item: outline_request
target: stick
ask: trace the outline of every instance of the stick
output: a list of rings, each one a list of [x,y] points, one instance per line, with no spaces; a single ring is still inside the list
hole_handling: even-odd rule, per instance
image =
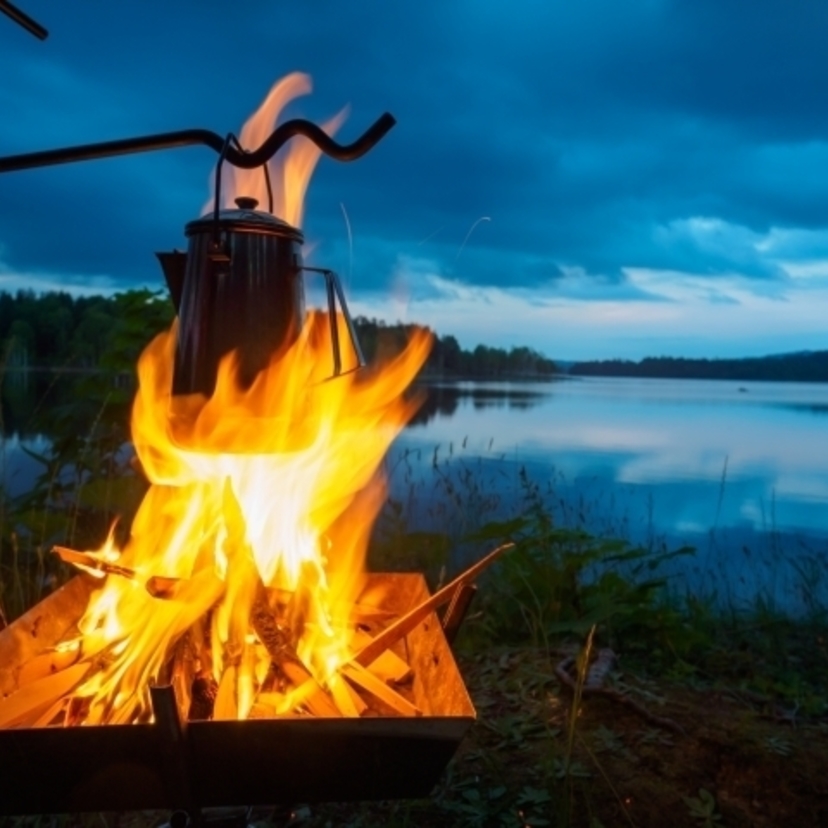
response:
[[[582,695],[600,695],[624,705],[630,708],[647,721],[655,725],[685,736],[686,732],[682,726],[672,719],[653,714],[637,702],[628,696],[614,689],[600,686],[589,686],[585,684],[582,688]],[[576,685],[568,670],[575,662],[574,657],[567,657],[555,667],[555,674],[563,686],[574,693]]]
[[[88,552],[82,552],[59,546],[54,546],[52,550],[61,560],[77,567],[97,577],[105,575],[115,575],[131,580],[137,580],[138,576],[135,570],[110,562],[101,559]],[[159,576],[151,576],[144,586],[153,597],[164,599],[171,599],[176,597],[180,585],[186,582],[182,579]]]
[[[251,622],[256,634],[270,656],[272,664],[280,670],[293,685],[297,688],[310,680],[316,689],[309,696],[306,703],[315,715],[325,717],[340,717],[340,712],[297,655],[291,641],[290,631],[278,623],[269,607],[264,587],[260,583],[251,613]]]
[[[422,711],[393,690],[384,682],[375,676],[368,670],[352,662],[342,666],[339,673],[352,682],[358,685],[403,716],[412,717],[422,716]]]
[[[81,552],[60,546],[54,546],[52,550],[61,560],[91,572],[90,574],[96,573],[118,575],[133,581],[136,577],[134,570],[97,558],[92,554],[85,552]]]
[[[447,585],[388,627],[354,656],[351,663],[366,667],[383,652],[414,629],[434,610],[451,601],[457,590],[473,580],[505,551],[513,547],[515,543],[507,543],[497,548],[468,569]]]

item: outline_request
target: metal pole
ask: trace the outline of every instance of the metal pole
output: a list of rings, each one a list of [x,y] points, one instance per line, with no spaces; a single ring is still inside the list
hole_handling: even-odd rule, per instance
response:
[[[48,31],[36,21],[7,0],[0,0],[0,11],[40,40],[45,40],[48,36]]]
[[[365,154],[395,125],[395,118],[386,112],[355,141],[347,145],[337,143],[315,124],[301,119],[295,119],[280,125],[258,149],[244,152],[231,145],[224,149],[227,138],[205,129],[192,129],[30,153],[0,158],[0,173],[65,163],[202,144],[220,153],[225,152],[224,159],[238,168],[253,169],[265,164],[289,139],[301,135],[312,141],[323,153],[339,161],[353,161]]]

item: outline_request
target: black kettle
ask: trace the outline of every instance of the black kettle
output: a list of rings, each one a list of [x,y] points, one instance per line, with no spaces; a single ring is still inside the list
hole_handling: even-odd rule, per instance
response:
[[[333,344],[332,375],[340,375],[342,364],[337,313],[342,312],[358,364],[365,364],[339,280],[333,271],[303,267],[301,248],[303,237],[301,232],[268,212],[260,211],[254,198],[238,197],[235,209],[217,211],[188,223],[184,231],[188,239],[188,252],[157,253],[179,319],[173,394],[201,393],[209,396],[214,389],[219,361],[232,350],[237,352],[240,382],[248,387],[277,351],[286,347],[299,335],[305,315],[304,271],[320,272],[325,278]]]
[[[267,161],[290,139],[300,134],[312,142],[325,154],[339,161],[353,161],[368,152],[395,125],[395,119],[386,112],[352,144],[340,145],[313,123],[299,118],[281,124],[257,150],[245,151],[231,133],[226,138],[205,129],[192,129],[0,158],[0,173],[24,169],[139,152],[203,144],[219,152],[213,213],[186,224],[187,252],[157,253],[179,318],[173,394],[213,394],[220,359],[234,349],[239,353],[242,382],[249,384],[278,350],[290,344],[301,329],[305,315],[303,273],[313,271],[324,276],[332,338],[332,375],[343,372],[337,312],[342,312],[358,365],[365,364],[339,280],[333,271],[303,266],[301,254],[302,232],[270,214],[259,210],[255,198],[236,198],[236,209],[219,210],[222,162],[246,169],[262,168],[267,177]]]

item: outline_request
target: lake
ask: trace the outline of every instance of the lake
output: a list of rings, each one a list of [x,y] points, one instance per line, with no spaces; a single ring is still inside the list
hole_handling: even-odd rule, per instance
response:
[[[397,442],[389,462],[393,491],[424,524],[444,520],[450,504],[443,483],[447,474],[455,490],[474,479],[484,491],[473,492],[469,509],[457,509],[453,519],[471,529],[482,517],[505,516],[519,508],[520,469],[547,491],[558,522],[609,535],[620,535],[638,543],[692,544],[698,550],[692,566],[682,570],[680,588],[711,593],[736,604],[761,596],[794,607],[815,597],[801,594],[811,588],[824,594],[828,562],[828,385],[617,378],[579,378],[547,383],[463,383],[436,385],[419,418]]]
[[[674,572],[677,588],[713,594],[735,604],[752,601],[758,595],[797,609],[825,591],[828,578],[828,385],[616,378],[580,378],[538,383],[436,383],[428,386],[428,398],[415,420],[397,440],[387,460],[392,496],[402,504],[409,523],[419,528],[450,529],[457,539],[489,518],[509,516],[521,508],[521,471],[545,493],[559,523],[648,545],[694,545],[697,556]],[[32,434],[5,438],[2,475],[7,492],[24,491],[40,468],[21,450],[23,445],[42,453],[49,446],[45,439]]]

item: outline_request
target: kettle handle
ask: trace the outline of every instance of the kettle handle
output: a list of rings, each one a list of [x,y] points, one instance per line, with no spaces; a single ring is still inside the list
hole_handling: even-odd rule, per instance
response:
[[[224,141],[215,170],[213,217],[213,233],[212,246],[208,256],[214,262],[229,262],[229,255],[221,244],[219,225],[219,219],[221,200],[222,167],[229,150],[233,147],[242,153],[246,153],[233,133],[228,133]],[[268,197],[268,211],[273,214],[273,193],[268,165],[265,161],[262,165]]]
[[[353,370],[365,367],[366,363],[341,285],[338,275],[333,270],[304,266],[300,269],[305,271],[322,274],[325,280],[328,308],[328,315],[331,334],[333,363],[334,367],[333,378],[343,375],[336,302],[338,300],[357,361],[357,365]]]

